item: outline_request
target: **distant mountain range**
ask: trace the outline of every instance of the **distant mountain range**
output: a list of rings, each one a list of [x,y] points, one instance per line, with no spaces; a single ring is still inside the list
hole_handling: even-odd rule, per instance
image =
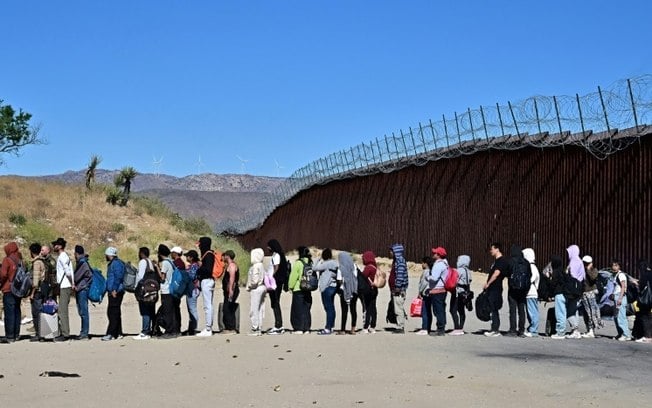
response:
[[[229,174],[221,175],[209,173],[180,177],[144,173],[137,176],[132,183],[132,192],[158,198],[167,205],[173,211],[178,213],[183,217],[199,217],[203,218],[212,225],[231,219],[236,219],[249,212],[257,209],[260,202],[269,196],[285,179],[276,177],[255,176],[243,174]],[[85,170],[78,171],[68,171],[62,174],[42,176],[35,178],[75,184],[81,184],[85,182]],[[116,171],[98,169],[96,173],[96,181],[101,184],[112,184],[115,176],[120,171]]]

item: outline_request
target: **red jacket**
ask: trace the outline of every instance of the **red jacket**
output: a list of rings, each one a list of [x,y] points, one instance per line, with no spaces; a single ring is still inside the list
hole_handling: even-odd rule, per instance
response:
[[[9,244],[5,245],[4,249],[6,256],[1,265],[0,270],[0,291],[5,294],[11,292],[11,284],[15,276],[17,269],[17,265],[21,260],[21,255],[18,249],[18,245],[14,242],[10,242]]]

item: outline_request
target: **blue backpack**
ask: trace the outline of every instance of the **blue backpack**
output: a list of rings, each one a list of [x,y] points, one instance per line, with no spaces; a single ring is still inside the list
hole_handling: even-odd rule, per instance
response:
[[[177,298],[180,298],[187,294],[188,288],[191,283],[190,275],[187,272],[183,271],[176,267],[172,261],[168,260],[173,267],[173,271],[169,286],[169,294]]]
[[[92,268],[92,278],[88,294],[88,298],[91,302],[96,303],[101,303],[106,292],[106,279],[100,270],[96,268]]]

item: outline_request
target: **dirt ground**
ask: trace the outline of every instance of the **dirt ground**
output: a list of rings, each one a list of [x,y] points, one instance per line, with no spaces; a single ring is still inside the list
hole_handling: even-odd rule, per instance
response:
[[[172,407],[179,406],[288,407],[311,406],[334,407],[397,406],[431,407],[436,405],[484,407],[561,406],[625,406],[646,401],[651,397],[652,348],[649,344],[623,343],[611,340],[616,330],[610,321],[595,340],[552,340],[548,338],[488,338],[476,332],[489,326],[470,315],[465,328],[467,335],[442,337],[418,336],[412,333],[396,335],[384,330],[389,291],[385,287],[379,297],[379,332],[373,335],[319,336],[315,334],[247,337],[249,301],[246,291],[241,294],[241,335],[217,335],[209,338],[185,337],[169,340],[136,341],[129,336],[110,342],[100,342],[106,327],[106,302],[90,309],[92,340],[83,342],[31,343],[25,340],[0,347],[0,401],[9,406],[43,406],[58,407],[82,404],[86,406]],[[123,310],[123,329],[130,335],[137,334],[141,322],[133,295],[126,295]],[[325,316],[320,299],[315,291],[312,305],[313,331],[323,327]],[[44,370],[79,374],[79,378],[39,377]],[[77,335],[80,323],[73,303],[70,312],[72,333]],[[289,326],[290,295],[283,294],[284,325]],[[407,308],[416,294],[417,278],[411,277]],[[486,277],[476,273],[473,288],[477,294]],[[273,315],[266,304],[265,328],[272,327]],[[420,319],[410,317],[407,330],[420,328]],[[504,306],[501,330],[508,329],[507,306]],[[183,326],[187,325],[187,313],[182,302]],[[215,305],[222,300],[221,291],[217,291]],[[203,323],[201,299],[199,305],[201,328]],[[448,329],[453,325],[448,314]]]

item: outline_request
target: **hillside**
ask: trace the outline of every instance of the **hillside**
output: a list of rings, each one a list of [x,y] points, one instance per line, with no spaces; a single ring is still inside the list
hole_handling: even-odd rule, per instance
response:
[[[185,218],[192,217],[202,218],[212,226],[219,224],[230,219],[237,219],[248,213],[256,210],[260,202],[268,197],[285,179],[281,178],[234,174],[219,175],[208,173],[187,176],[180,178],[162,174],[158,175],[145,173],[137,175],[132,186],[132,191],[144,196],[158,198],[174,212]],[[36,177],[32,179],[62,182],[68,184],[83,184],[85,179],[84,170],[70,171],[61,174]],[[96,179],[99,184],[112,184],[115,175],[119,172],[99,169],[96,175]]]
[[[24,256],[28,259],[27,247],[33,242],[49,243],[59,236],[65,237],[69,244],[68,252],[72,253],[75,244],[82,244],[91,257],[91,263],[103,267],[104,261],[103,252],[108,245],[118,247],[120,258],[136,262],[138,248],[147,245],[155,258],[155,250],[161,242],[169,246],[178,245],[187,250],[195,248],[195,243],[200,235],[211,233],[208,224],[195,220],[185,220],[178,217],[158,200],[147,198],[134,198],[125,208],[106,204],[104,191],[100,188],[90,191],[79,185],[15,177],[0,177],[0,189],[2,196],[0,203],[0,242],[18,241]],[[214,238],[214,246],[235,251],[242,270],[247,270],[249,257],[237,242],[222,237]]]

